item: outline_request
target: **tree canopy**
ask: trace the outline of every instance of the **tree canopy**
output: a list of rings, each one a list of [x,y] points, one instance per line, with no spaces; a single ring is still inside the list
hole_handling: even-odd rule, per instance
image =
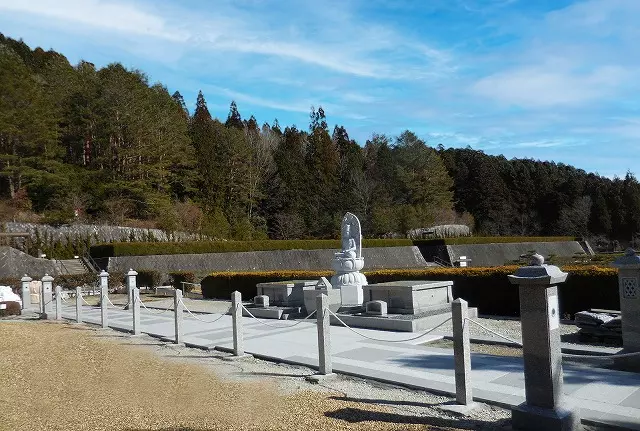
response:
[[[336,124],[331,131],[324,108],[311,108],[308,127],[281,126],[277,120],[260,125],[252,115],[242,117],[235,101],[231,102],[227,119],[213,118],[201,91],[191,114],[180,91],[169,92],[161,83],[151,83],[142,71],[128,69],[116,62],[99,69],[86,60],[72,66],[61,53],[29,48],[24,42],[0,36],[0,194],[3,217],[70,223],[76,211],[83,220],[144,224],[169,230],[184,230],[221,238],[249,239],[272,238],[337,238],[342,215],[349,210],[360,217],[366,237],[404,235],[408,230],[440,224],[467,224],[479,235],[575,235],[631,241],[640,236],[640,185],[632,173],[614,180],[559,163],[488,155],[476,149],[433,147],[408,129],[396,137],[374,134],[362,146],[352,139],[344,126]]]

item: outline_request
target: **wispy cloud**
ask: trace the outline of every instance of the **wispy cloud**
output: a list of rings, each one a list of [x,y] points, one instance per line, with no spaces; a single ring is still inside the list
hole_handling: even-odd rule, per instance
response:
[[[9,0],[0,0],[0,10],[40,15],[51,19],[83,24],[94,28],[137,35],[151,36],[157,38],[183,42],[189,38],[189,33],[167,26],[167,20],[155,14],[145,11],[136,5],[100,0],[63,0],[54,2],[46,0],[15,1]]]
[[[307,124],[310,106],[323,106],[329,121],[345,125],[351,137],[363,142],[374,132],[392,134],[411,128],[433,145],[470,146],[495,154],[557,160],[600,171],[635,169],[631,161],[639,159],[640,65],[640,0],[563,0],[540,2],[517,0],[327,0],[319,2],[244,0],[195,0],[189,3],[143,0],[0,0],[0,27],[10,36],[55,49],[75,59],[84,58],[103,65],[116,60],[148,72],[152,78],[180,91],[191,104],[200,88],[217,114],[225,118],[231,98],[237,101],[243,116],[254,114],[260,122],[278,117],[281,124]],[[602,167],[603,163],[614,163],[606,151],[617,151],[616,167]]]

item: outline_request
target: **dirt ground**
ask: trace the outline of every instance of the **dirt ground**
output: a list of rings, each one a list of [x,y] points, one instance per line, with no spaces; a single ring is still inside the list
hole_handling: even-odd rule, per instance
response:
[[[298,384],[296,391],[283,392],[274,380],[231,381],[219,378],[210,368],[188,359],[190,349],[182,347],[178,359],[169,360],[158,356],[151,350],[162,343],[141,338],[133,343],[128,335],[79,325],[39,321],[0,321],[0,430],[180,430],[185,431],[228,430],[407,430],[504,429],[504,420],[470,423],[454,419],[421,415],[401,414],[384,403],[358,402],[358,398],[339,397],[334,393],[305,389],[305,384]],[[196,359],[205,352],[192,355]]]

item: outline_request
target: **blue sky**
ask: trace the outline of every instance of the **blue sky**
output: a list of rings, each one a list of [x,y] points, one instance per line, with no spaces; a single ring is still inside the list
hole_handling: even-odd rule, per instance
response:
[[[393,136],[408,128],[433,145],[471,147],[493,154],[562,162],[609,177],[622,176],[629,170],[640,175],[640,43],[640,0],[343,0],[193,0],[189,1],[145,0],[0,0],[0,33],[25,40],[32,47],[52,48],[66,55],[73,64],[82,58],[101,66],[116,61],[147,72],[152,82],[159,81],[183,94],[191,109],[201,88],[213,114],[226,119],[230,101],[235,98],[242,116],[255,115],[259,122],[279,120],[280,124],[307,128],[310,106],[323,106],[330,125],[342,124],[361,145],[375,132]]]

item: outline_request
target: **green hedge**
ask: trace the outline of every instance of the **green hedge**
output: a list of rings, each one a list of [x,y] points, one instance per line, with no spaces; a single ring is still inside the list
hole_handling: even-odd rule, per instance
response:
[[[363,271],[370,284],[392,281],[407,280],[450,280],[454,282],[453,287],[454,296],[464,298],[473,307],[478,307],[480,314],[514,316],[519,315],[519,296],[517,287],[509,283],[507,275],[515,273],[517,266],[504,266],[485,268],[476,267],[462,268],[406,269]],[[559,286],[559,298],[562,313],[574,314],[579,311],[591,308],[619,309],[619,302],[617,282],[617,273],[615,269],[590,266],[567,266],[562,268],[569,273],[567,281]],[[256,284],[261,282],[278,281],[297,279],[317,279],[322,276],[330,277],[332,271],[271,271],[269,272],[224,272],[212,273],[201,281],[203,297],[208,298],[219,298],[228,299],[232,291],[238,290],[246,300],[256,295]]]
[[[423,246],[459,245],[476,244],[503,243],[543,242],[573,241],[578,240],[576,237],[566,236],[557,236],[553,237],[461,237],[437,239],[414,240],[414,245]]]
[[[90,248],[90,253],[93,258],[154,255],[218,253],[231,252],[282,250],[302,249],[306,250],[323,249],[338,249],[342,246],[339,240],[264,240],[260,241],[226,241],[164,242],[119,242],[95,245]],[[368,248],[376,247],[419,246],[429,246],[463,244],[503,243],[524,242],[544,242],[567,241],[575,240],[575,237],[461,237],[454,238],[427,240],[393,239],[363,239],[363,247]]]

